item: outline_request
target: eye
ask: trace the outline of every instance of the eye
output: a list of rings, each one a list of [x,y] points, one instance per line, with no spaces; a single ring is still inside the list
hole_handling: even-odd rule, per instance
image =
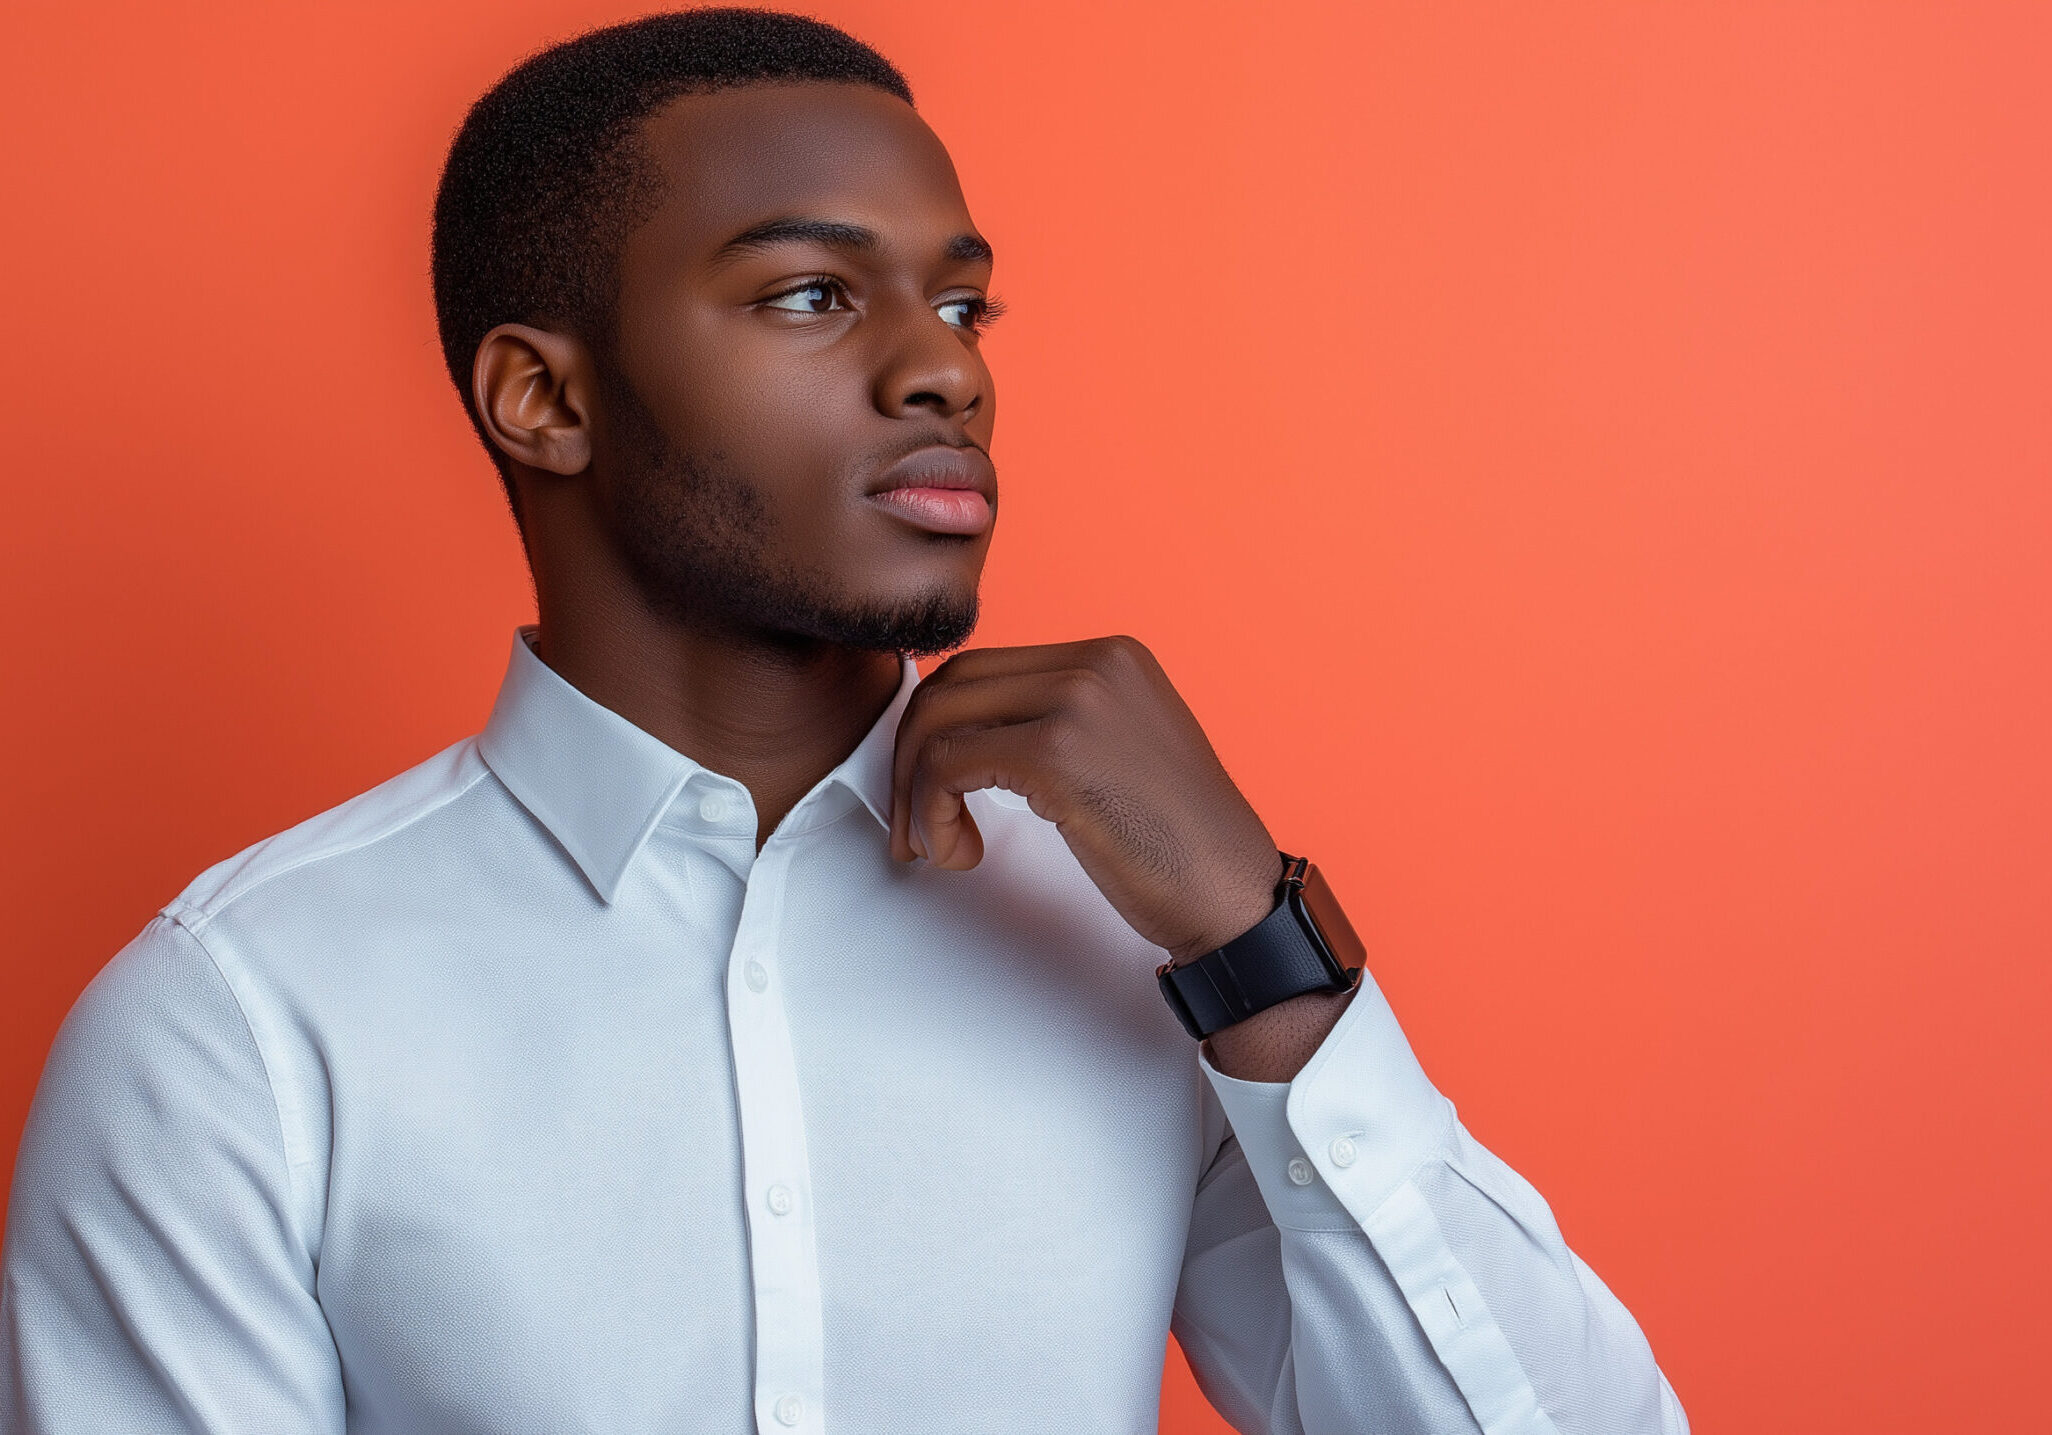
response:
[[[984,296],[972,297],[945,301],[934,307],[946,323],[972,333],[979,333],[1004,312],[1004,303],[994,297]],[[951,310],[960,317],[950,317]]]
[[[839,281],[827,278],[819,278],[763,301],[765,307],[775,308],[788,312],[818,314],[852,306],[845,304],[835,304],[835,299],[846,299],[846,291]]]

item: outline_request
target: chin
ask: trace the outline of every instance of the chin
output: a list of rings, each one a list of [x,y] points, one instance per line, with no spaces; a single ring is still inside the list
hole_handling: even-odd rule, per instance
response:
[[[896,651],[916,658],[941,655],[962,646],[972,634],[979,619],[979,597],[975,583],[942,585],[915,595],[880,595],[870,602],[841,612],[839,624],[843,639],[851,645]]]

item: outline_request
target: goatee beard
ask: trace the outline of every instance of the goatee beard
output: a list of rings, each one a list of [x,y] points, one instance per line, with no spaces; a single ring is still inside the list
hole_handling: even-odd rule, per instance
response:
[[[658,613],[685,626],[717,625],[791,640],[794,645],[824,644],[926,657],[950,652],[967,641],[979,620],[979,596],[972,589],[965,602],[946,591],[899,603],[860,602],[834,591],[827,575],[765,560],[774,549],[774,523],[760,493],[718,452],[678,453],[672,449],[636,395],[618,391],[606,399],[619,424],[629,468],[615,488],[612,535],[647,601]]]

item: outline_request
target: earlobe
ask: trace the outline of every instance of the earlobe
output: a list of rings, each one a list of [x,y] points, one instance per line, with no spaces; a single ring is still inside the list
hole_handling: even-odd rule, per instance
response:
[[[521,465],[566,476],[581,473],[591,461],[588,403],[590,366],[582,344],[570,336],[522,324],[501,324],[487,333],[477,348],[472,371],[473,399],[484,428],[499,449]]]

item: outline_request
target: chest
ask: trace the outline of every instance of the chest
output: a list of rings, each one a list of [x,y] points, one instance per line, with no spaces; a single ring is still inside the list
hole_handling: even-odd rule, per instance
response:
[[[1050,1399],[1049,1370],[1092,1359],[1060,1384],[1068,1409],[986,1412],[1021,1429],[1083,1411],[1151,1412],[1199,1159],[1195,1055],[1154,992],[1143,959],[1087,911],[990,920],[926,903],[858,932],[845,905],[786,891],[771,922],[707,900],[702,876],[695,906],[649,926],[660,938],[605,947],[586,981],[563,981],[541,951],[507,950],[500,992],[420,984],[376,1026],[328,1053],[334,1115],[320,1281],[361,1429],[752,1430],[759,1401],[791,1385],[833,1430],[854,1430],[930,1407],[939,1419],[970,1369],[979,1388]]]

